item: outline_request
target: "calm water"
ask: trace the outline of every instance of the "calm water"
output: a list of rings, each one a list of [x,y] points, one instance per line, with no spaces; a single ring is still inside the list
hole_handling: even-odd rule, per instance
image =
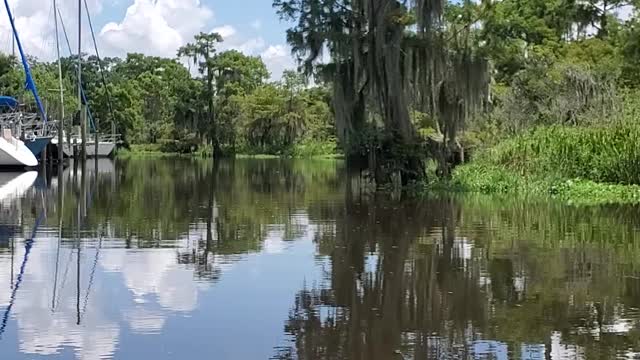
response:
[[[401,200],[367,194],[359,178],[347,173],[340,162],[314,161],[240,160],[213,165],[207,161],[173,160],[121,160],[65,171],[62,180],[33,173],[0,175],[0,359],[311,359],[640,359],[640,209],[629,207],[583,208],[471,196],[436,196],[418,200]]]

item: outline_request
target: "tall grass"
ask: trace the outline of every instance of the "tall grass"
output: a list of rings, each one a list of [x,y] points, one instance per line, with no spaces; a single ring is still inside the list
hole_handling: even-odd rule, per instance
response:
[[[478,164],[503,168],[525,177],[554,177],[572,179],[583,179],[598,182],[622,184],[640,184],[640,125],[629,123],[619,123],[615,124],[587,127],[545,126],[537,128],[504,141],[480,154],[476,160]]]

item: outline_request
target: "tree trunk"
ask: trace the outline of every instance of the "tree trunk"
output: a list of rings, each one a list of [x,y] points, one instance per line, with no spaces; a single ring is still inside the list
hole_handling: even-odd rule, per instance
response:
[[[608,37],[608,11],[609,13],[608,5],[608,1],[603,1],[602,4],[602,11],[600,15],[600,28],[598,32],[598,37],[602,39],[604,39]]]
[[[220,156],[220,146],[218,137],[217,124],[215,116],[214,107],[213,79],[213,74],[209,68],[207,77],[208,96],[209,120],[211,124],[211,139],[213,147],[213,158]]]
[[[395,173],[399,173],[403,185],[423,179],[425,174],[423,159],[414,127],[410,119],[407,99],[404,89],[404,76],[402,70],[403,59],[401,45],[405,29],[404,25],[394,22],[393,18],[400,9],[400,5],[394,0],[377,1],[377,7],[372,1],[369,17],[373,20],[368,39],[370,43],[368,55],[369,76],[373,81],[374,86],[377,90],[382,108],[383,119],[388,140],[388,144],[384,145],[376,165],[385,167],[376,169],[376,173],[382,173],[384,177],[388,178]]]

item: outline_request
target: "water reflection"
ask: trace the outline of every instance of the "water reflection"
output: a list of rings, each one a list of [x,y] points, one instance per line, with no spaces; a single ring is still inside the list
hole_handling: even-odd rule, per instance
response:
[[[58,175],[18,174],[19,182],[0,173],[0,190],[19,183],[1,202],[0,239],[0,310],[5,316],[0,343],[3,359],[141,359],[211,358],[224,359],[280,358],[285,359],[509,359],[559,359],[634,358],[640,355],[640,219],[637,207],[573,208],[551,203],[527,203],[478,197],[436,196],[423,199],[401,200],[367,194],[359,176],[350,177],[338,161],[237,160],[215,163],[205,160],[123,160],[73,165]]]
[[[22,207],[18,200],[32,187],[38,177],[38,173],[34,171],[33,172],[17,173],[0,173],[0,250],[8,248],[9,241],[12,241],[19,227],[22,216]]]
[[[182,353],[186,356],[227,354],[223,358],[268,357],[274,345],[284,338],[279,328],[288,308],[288,299],[305,275],[314,273],[312,237],[314,232],[307,210],[307,203],[329,199],[321,195],[334,190],[336,171],[336,163],[247,162],[239,165],[232,163],[213,164],[203,161],[132,161],[102,164],[96,170],[92,163],[73,165],[42,187],[34,187],[12,200],[11,207],[30,207],[36,210],[29,214],[4,220],[16,228],[13,246],[10,252],[0,254],[0,286],[14,290],[16,283],[15,273],[23,273],[19,291],[0,292],[0,308],[7,313],[0,349],[9,359],[31,358],[35,355],[66,359],[136,359],[142,355],[156,359],[172,359]],[[270,318],[271,334],[256,348],[245,348],[240,333],[252,333],[256,337],[269,326],[246,330],[248,323],[259,317]],[[282,266],[285,256],[297,272]],[[39,224],[36,214],[47,214],[44,223]],[[281,282],[273,287],[267,284],[276,279]],[[32,227],[34,236],[26,236]]]
[[[278,349],[275,357],[285,359],[456,359],[460,358],[539,359],[636,358],[640,347],[640,325],[638,309],[640,298],[638,257],[640,250],[638,208],[577,209],[547,204],[523,204],[469,197],[457,200],[446,198],[401,202],[355,197],[332,209],[336,219],[336,232],[318,239],[318,250],[327,257],[328,275],[323,283],[299,290],[284,329],[291,335],[293,345]]]

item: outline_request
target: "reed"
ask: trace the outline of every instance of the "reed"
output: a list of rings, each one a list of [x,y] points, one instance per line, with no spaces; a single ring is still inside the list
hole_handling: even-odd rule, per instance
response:
[[[622,184],[640,184],[640,126],[632,123],[621,123],[615,125],[584,127],[551,126],[539,127],[523,134],[504,141],[479,155],[477,162],[485,166],[494,166],[501,167],[526,177],[553,177],[590,180],[596,182]]]

